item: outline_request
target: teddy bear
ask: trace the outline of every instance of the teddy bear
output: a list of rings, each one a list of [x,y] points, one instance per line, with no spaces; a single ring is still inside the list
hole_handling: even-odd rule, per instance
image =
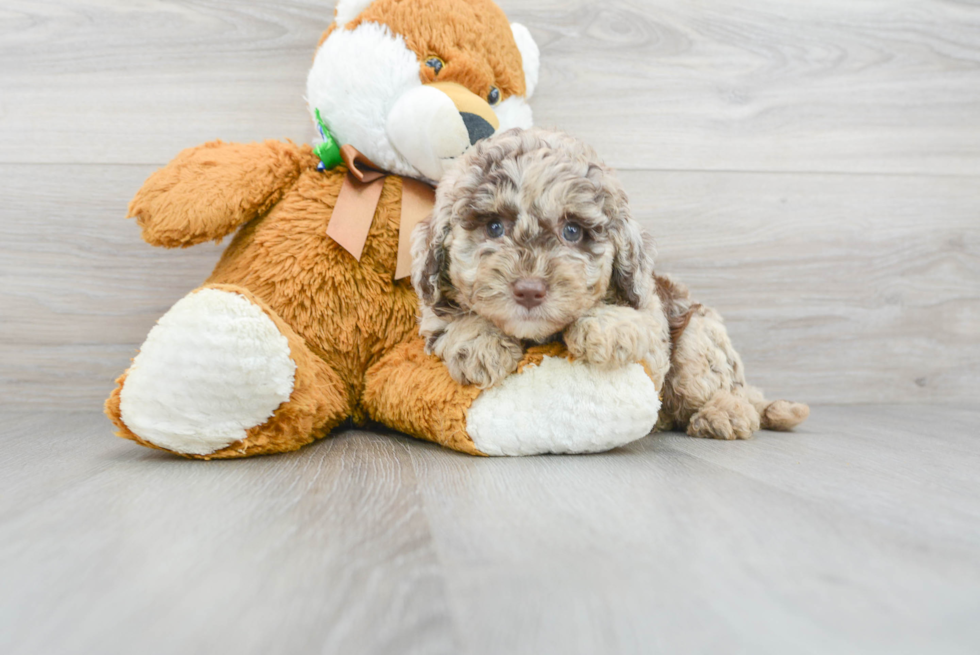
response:
[[[516,373],[487,389],[455,383],[441,361],[426,353],[417,326],[418,301],[410,281],[410,232],[431,208],[432,188],[451,165],[479,140],[505,129],[532,126],[529,102],[538,79],[539,51],[526,27],[511,23],[491,0],[340,0],[316,51],[305,91],[311,118],[321,136],[316,146],[274,141],[246,144],[212,142],[186,150],[148,178],[128,208],[149,244],[176,249],[233,236],[210,277],[158,320],[106,402],[106,412],[122,436],[145,446],[197,459],[233,458],[291,451],[325,436],[342,424],[372,422],[476,456],[598,452],[645,437],[656,424],[662,390],[639,362],[614,370],[596,369],[569,356],[560,343],[529,348]]]

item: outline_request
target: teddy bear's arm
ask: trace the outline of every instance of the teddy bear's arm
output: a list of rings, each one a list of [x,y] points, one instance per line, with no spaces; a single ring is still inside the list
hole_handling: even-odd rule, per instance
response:
[[[129,206],[129,217],[135,217],[142,230],[143,239],[153,245],[168,247],[186,247],[210,240],[219,240],[250,220],[267,212],[297,179],[303,170],[315,167],[318,160],[309,147],[269,140],[261,143],[239,144],[216,141],[183,151],[171,162],[148,178]]]

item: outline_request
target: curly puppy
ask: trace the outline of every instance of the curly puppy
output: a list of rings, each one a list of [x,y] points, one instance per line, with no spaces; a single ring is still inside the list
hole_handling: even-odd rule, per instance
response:
[[[807,417],[807,406],[779,401],[769,404],[760,392],[745,385],[741,363],[716,312],[692,302],[683,286],[654,274],[653,244],[631,215],[626,193],[619,181],[588,146],[564,134],[536,129],[506,131],[476,144],[440,182],[433,215],[413,233],[413,282],[421,302],[420,330],[429,352],[438,355],[458,382],[488,388],[516,370],[526,345],[562,339],[573,356],[600,367],[618,367],[642,361],[665,396],[658,428],[686,427],[691,435],[728,439],[747,438],[761,427],[787,430]]]

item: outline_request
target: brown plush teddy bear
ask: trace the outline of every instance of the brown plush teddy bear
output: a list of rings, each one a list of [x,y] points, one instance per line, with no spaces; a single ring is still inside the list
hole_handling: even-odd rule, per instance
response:
[[[176,303],[157,323],[108,400],[105,409],[122,436],[148,446],[203,460],[290,451],[325,435],[349,418],[360,425],[369,419],[467,453],[501,455],[602,451],[645,436],[657,421],[660,391],[639,363],[609,372],[570,360],[557,345],[531,349],[518,372],[487,391],[455,383],[439,360],[425,354],[417,325],[418,301],[408,279],[408,233],[427,212],[431,185],[478,140],[505,128],[531,126],[530,98],[538,77],[538,51],[526,28],[509,22],[492,0],[341,0],[320,45],[308,79],[307,100],[324,139],[316,148],[272,141],[248,144],[210,143],[187,150],[148,179],[129,207],[149,244],[183,248],[235,234],[206,284]]]

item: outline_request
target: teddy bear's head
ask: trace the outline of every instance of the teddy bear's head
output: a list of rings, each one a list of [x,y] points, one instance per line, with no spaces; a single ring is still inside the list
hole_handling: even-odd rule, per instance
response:
[[[333,23],[325,33],[308,77],[307,96],[310,110],[341,145],[350,144],[378,166],[393,173],[437,182],[451,165],[477,141],[498,131],[516,127],[531,128],[532,114],[527,102],[538,79],[539,51],[526,27],[509,23],[503,11],[490,0],[338,0]]]

